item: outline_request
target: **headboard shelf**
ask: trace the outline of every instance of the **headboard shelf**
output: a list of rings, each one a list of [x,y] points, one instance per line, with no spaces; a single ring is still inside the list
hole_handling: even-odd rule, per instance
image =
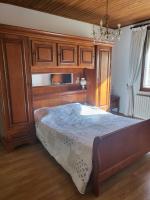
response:
[[[57,97],[68,95],[77,94],[86,94],[87,92],[87,90],[86,89],[82,90],[81,89],[77,90],[74,90],[62,92],[56,92],[47,94],[39,95],[34,95],[33,98],[34,100],[46,98]]]
[[[33,96],[33,105],[34,109],[36,109],[42,107],[49,107],[63,104],[76,102],[85,103],[86,103],[87,96],[87,92],[86,88],[85,90],[77,89],[79,90],[74,90],[62,92],[51,93],[47,94],[38,95],[38,94]]]
[[[32,88],[33,96],[37,96],[38,94],[38,96],[44,94],[60,93],[69,91],[69,92],[72,91],[81,90],[81,86],[77,84],[68,84],[70,85],[66,85],[58,86],[60,85],[52,86],[43,86],[45,87],[41,86],[35,87]]]

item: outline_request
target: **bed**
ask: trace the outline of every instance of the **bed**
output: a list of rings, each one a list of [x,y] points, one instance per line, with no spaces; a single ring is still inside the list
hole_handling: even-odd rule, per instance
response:
[[[140,120],[114,115],[99,108],[80,104],[81,103],[73,103],[69,104],[49,108],[46,107],[35,110],[36,132],[38,138],[45,148],[70,175],[77,188],[80,193],[84,194],[89,180],[91,180],[93,190],[96,196],[98,196],[100,192],[100,184],[105,180],[120,170],[127,166],[142,155],[150,151],[150,120]]]

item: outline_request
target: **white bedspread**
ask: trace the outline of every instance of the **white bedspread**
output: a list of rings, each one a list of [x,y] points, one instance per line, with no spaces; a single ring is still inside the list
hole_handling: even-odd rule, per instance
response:
[[[119,116],[106,112],[98,108],[84,105],[78,103],[69,104],[50,108],[42,108],[35,111],[36,125],[36,132],[37,136],[41,142],[47,150],[57,161],[71,176],[73,181],[78,189],[80,193],[84,194],[92,169],[92,150],[94,138],[97,136],[101,136],[136,123],[141,121],[133,119]]]

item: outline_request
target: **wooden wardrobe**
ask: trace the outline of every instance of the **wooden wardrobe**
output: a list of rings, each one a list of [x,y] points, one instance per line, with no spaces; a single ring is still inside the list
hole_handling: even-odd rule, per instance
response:
[[[85,38],[63,35],[17,27],[5,25],[0,25],[0,139],[7,149],[10,150],[20,145],[28,143],[32,143],[36,141],[33,109],[41,105],[47,106],[52,104],[55,105],[55,101],[63,103],[69,103],[78,101],[89,104],[99,106],[105,110],[109,110],[110,92],[110,69],[111,51],[112,45],[101,43],[94,44],[92,40]],[[86,90],[82,90],[79,84],[77,85],[74,80],[73,85],[63,87],[63,89],[58,87],[32,88],[32,74],[37,73],[62,72],[68,72],[68,71],[74,74],[75,78],[79,74],[86,77],[87,81],[87,86]]]
[[[21,36],[14,35],[8,34],[1,34],[0,37],[0,91],[1,97],[0,95],[0,100],[1,108],[0,106],[1,130],[1,138],[3,143],[4,143],[8,150],[12,149],[16,146],[26,143],[32,143],[35,139],[35,135],[32,105],[32,95],[31,74],[31,70],[29,58],[29,54],[28,47],[29,43],[28,38]]]

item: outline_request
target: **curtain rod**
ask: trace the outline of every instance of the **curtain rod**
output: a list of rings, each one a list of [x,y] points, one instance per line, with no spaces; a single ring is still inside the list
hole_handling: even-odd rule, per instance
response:
[[[148,23],[139,24],[132,26],[130,29],[141,27],[146,25],[150,25],[150,22],[146,22]]]

